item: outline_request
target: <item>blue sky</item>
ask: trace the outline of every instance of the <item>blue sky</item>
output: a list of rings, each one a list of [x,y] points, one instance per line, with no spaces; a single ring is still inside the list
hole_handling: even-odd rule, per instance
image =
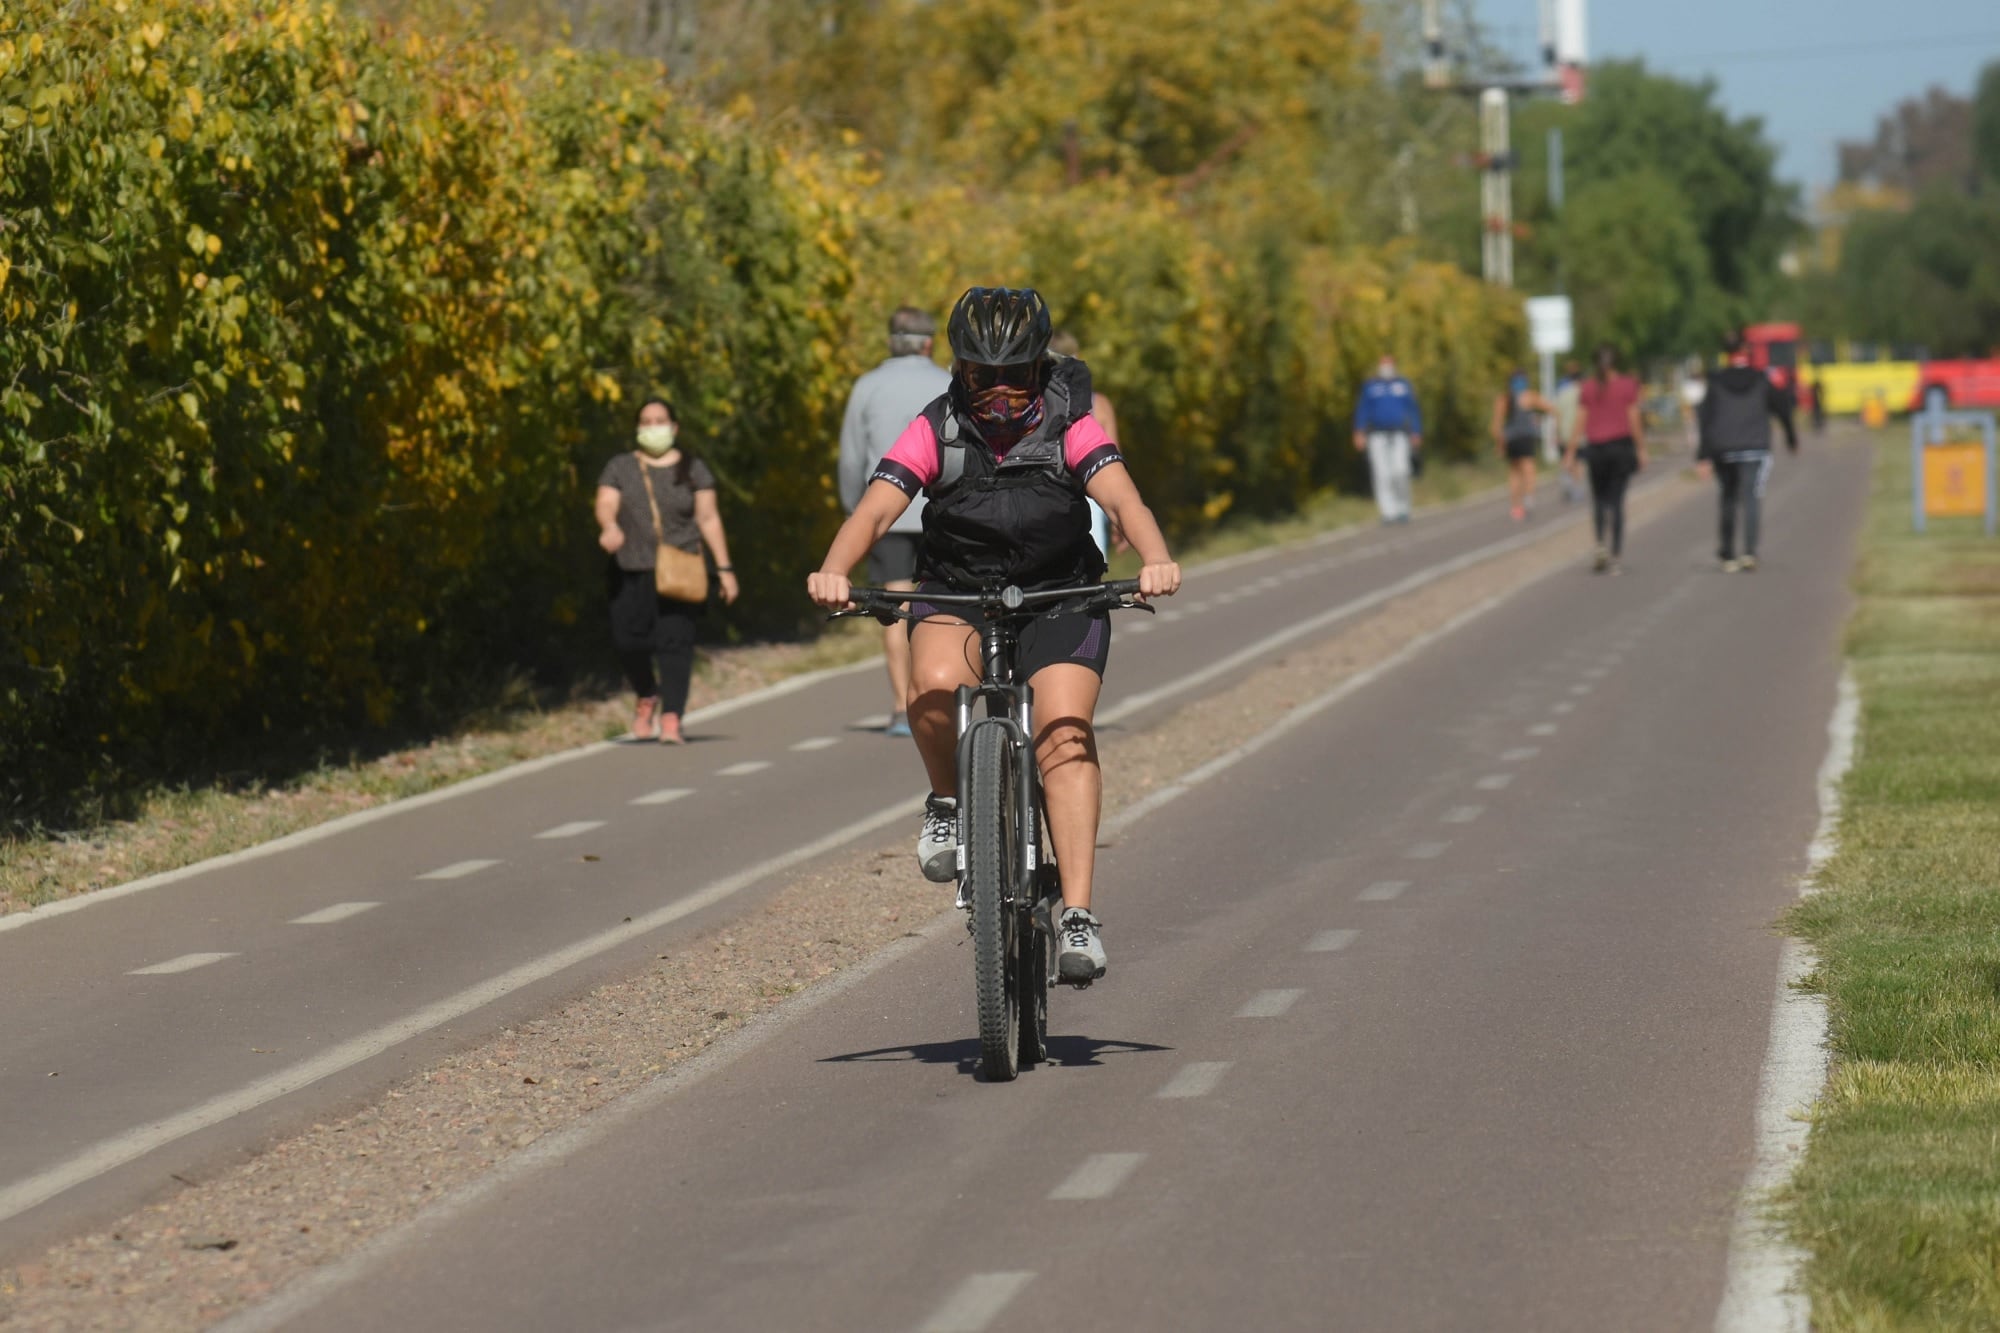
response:
[[[1651,67],[1682,77],[1714,76],[1721,101],[1734,116],[1759,115],[1781,150],[1780,174],[1807,186],[1807,198],[1834,178],[1836,140],[1871,137],[1876,119],[1898,101],[1938,83],[1961,95],[1969,93],[1983,64],[2000,58],[2000,0],[1589,0],[1589,45],[1592,60],[1643,56]],[[1477,15],[1524,54],[1532,48],[1536,0],[1477,0]]]

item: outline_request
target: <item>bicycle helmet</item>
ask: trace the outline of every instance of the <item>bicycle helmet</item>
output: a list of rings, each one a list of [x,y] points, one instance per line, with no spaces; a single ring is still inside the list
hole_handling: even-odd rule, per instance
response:
[[[1003,366],[1039,363],[1046,354],[1052,334],[1051,319],[1044,299],[1033,288],[973,287],[960,296],[949,317],[947,337],[956,361],[987,366]]]

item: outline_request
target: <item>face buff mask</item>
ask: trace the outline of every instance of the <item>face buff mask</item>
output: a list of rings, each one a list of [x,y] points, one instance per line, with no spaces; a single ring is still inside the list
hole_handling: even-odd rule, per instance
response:
[[[982,434],[998,452],[1003,452],[1030,432],[1040,423],[1043,407],[1041,394],[1032,388],[1000,384],[970,394],[971,413]]]
[[[639,426],[635,439],[639,448],[651,457],[661,457],[673,447],[677,432],[674,424],[652,424]]]

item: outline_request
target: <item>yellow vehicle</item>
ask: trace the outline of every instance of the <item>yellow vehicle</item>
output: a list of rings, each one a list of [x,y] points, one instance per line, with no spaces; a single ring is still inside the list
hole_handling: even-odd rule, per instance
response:
[[[1859,415],[1870,399],[1878,398],[1892,412],[1904,412],[1914,398],[1921,376],[1922,362],[1910,360],[1891,361],[1836,361],[1823,364],[1808,364],[1804,377],[1808,383],[1816,385],[1823,396],[1823,410],[1829,415]]]

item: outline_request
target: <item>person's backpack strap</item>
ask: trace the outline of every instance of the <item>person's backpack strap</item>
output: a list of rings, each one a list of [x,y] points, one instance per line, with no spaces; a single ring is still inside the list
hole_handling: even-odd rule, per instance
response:
[[[960,429],[957,413],[947,410],[944,414],[938,433],[940,468],[936,489],[947,489],[957,483],[963,476],[966,464],[965,446],[959,441]]]

